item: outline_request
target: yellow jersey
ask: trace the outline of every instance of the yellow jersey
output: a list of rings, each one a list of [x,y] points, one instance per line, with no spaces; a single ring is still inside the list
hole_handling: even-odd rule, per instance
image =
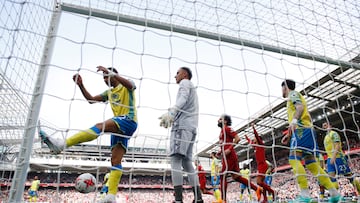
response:
[[[306,102],[303,96],[298,92],[293,90],[289,92],[288,100],[287,104],[288,122],[291,123],[296,112],[295,104],[302,104],[304,108],[300,118],[299,117],[298,122],[297,127],[304,128],[308,128],[312,127],[312,124],[311,117],[308,111]]]
[[[219,160],[217,158],[213,158],[211,164],[211,176],[215,176],[219,175],[219,167],[220,169],[219,164]]]
[[[135,102],[135,97],[134,89],[130,90],[125,87],[121,84],[120,83],[117,87],[113,88],[107,90],[101,94],[103,101],[109,101],[113,112],[114,116],[127,116],[131,119],[137,122],[137,114]]]
[[[35,191],[37,191],[39,187],[40,183],[40,180],[33,180],[30,187],[30,190]]]
[[[338,133],[332,130],[326,134],[326,135],[324,139],[324,147],[326,152],[328,156],[328,158],[332,158],[334,150],[334,144],[337,142],[339,142],[340,146],[340,151],[337,153],[336,158],[339,158],[344,155],[342,151],[341,139]]]
[[[247,167],[246,169],[241,169],[240,172],[241,176],[248,179],[249,177],[250,171]]]

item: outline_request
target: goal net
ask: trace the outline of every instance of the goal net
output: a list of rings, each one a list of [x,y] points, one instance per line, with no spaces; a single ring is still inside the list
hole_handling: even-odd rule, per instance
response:
[[[287,184],[291,185],[296,180],[290,175],[287,159],[288,147],[280,144],[282,133],[287,127],[285,103],[281,94],[281,82],[285,79],[294,79],[297,84],[296,90],[305,95],[318,137],[319,146],[322,151],[325,131],[321,127],[322,122],[330,121],[341,136],[343,147],[351,163],[355,175],[359,174],[359,144],[360,26],[359,15],[360,5],[355,1],[330,1],[313,0],[305,2],[272,0],[268,1],[182,0],[170,1],[117,1],[85,0],[40,1],[30,0],[20,1],[5,0],[0,2],[0,119],[0,196],[6,202],[27,201],[27,189],[36,174],[41,180],[39,200],[44,202],[59,201],[80,201],[83,197],[92,202],[100,198],[101,182],[110,165],[110,136],[106,133],[94,141],[75,146],[56,156],[52,155],[37,136],[40,128],[50,135],[65,138],[112,117],[111,106],[107,103],[89,104],[72,79],[73,75],[80,74],[87,89],[92,95],[97,95],[108,89],[96,67],[100,65],[107,67],[115,67],[121,75],[134,81],[136,85],[136,105],[138,109],[138,129],[130,140],[128,151],[123,161],[124,175],[119,186],[118,201],[141,202],[168,202],[172,200],[171,170],[168,157],[170,131],[160,127],[158,117],[174,105],[178,88],[174,77],[179,67],[188,66],[194,75],[192,80],[198,91],[200,112],[198,133],[193,153],[206,170],[210,170],[210,153],[219,148],[217,120],[225,112],[233,117],[233,129],[237,130],[242,140],[236,148],[241,164],[249,163],[252,174],[256,173],[253,151],[245,143],[245,133],[253,138],[250,124],[254,122],[266,143],[266,155],[275,167],[274,179],[287,182],[275,181],[275,188],[282,192]],[[75,177],[84,172],[94,173],[98,182],[98,189],[89,196],[79,194],[73,190]],[[229,199],[235,202],[239,197],[239,188],[233,184]],[[190,190],[186,190],[187,201],[192,199]],[[204,195],[207,201],[213,201],[213,197]],[[294,186],[294,195],[299,190]]]

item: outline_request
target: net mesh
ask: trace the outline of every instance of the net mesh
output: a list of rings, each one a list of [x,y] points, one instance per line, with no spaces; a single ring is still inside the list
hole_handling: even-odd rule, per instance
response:
[[[116,67],[121,75],[135,81],[139,123],[139,128],[130,140],[128,152],[123,161],[124,172],[117,200],[121,202],[168,202],[173,200],[169,161],[167,155],[170,131],[159,127],[158,117],[175,103],[177,88],[174,77],[178,68],[184,66],[190,67],[194,75],[192,81],[196,85],[200,102],[200,122],[194,152],[205,169],[209,170],[209,152],[219,149],[217,144],[219,129],[216,125],[218,117],[224,113],[232,114],[234,127],[242,139],[237,149],[241,161],[254,159],[252,152],[245,143],[243,135],[251,132],[249,123],[256,121],[258,131],[265,136],[267,144],[267,156],[279,170],[273,176],[274,186],[284,198],[292,198],[285,192],[290,186],[293,198],[298,191],[293,175],[287,169],[287,147],[281,145],[279,141],[286,124],[286,112],[281,95],[280,83],[286,78],[292,78],[305,96],[321,139],[324,135],[320,128],[322,120],[331,120],[342,137],[344,148],[353,164],[354,173],[358,174],[359,110],[359,70],[358,61],[360,38],[359,6],[356,1],[310,1],[306,2],[273,0],[268,2],[258,1],[137,1],[71,1],[4,1],[0,2],[0,32],[1,102],[0,107],[1,199],[7,200],[21,141],[27,128],[26,123],[36,81],[39,76],[39,67],[46,50],[45,43],[55,5],[60,5],[61,17],[53,51],[46,78],[46,84],[40,111],[40,127],[50,135],[64,138],[112,117],[110,104],[89,104],[71,79],[74,74],[81,74],[88,90],[94,95],[101,93],[108,88],[103,81],[101,73],[96,72],[96,66]],[[50,185],[48,190],[42,184],[40,201],[81,201],[85,198],[92,202],[100,198],[100,182],[110,165],[109,135],[104,134],[95,141],[66,149],[64,153],[56,156],[50,155],[47,149],[35,135],[26,190],[38,170],[43,174],[42,183]],[[99,183],[98,191],[86,197],[70,189],[78,175],[89,171],[95,175]],[[239,197],[238,185],[234,183],[230,186],[228,198],[235,202]],[[183,197],[189,201],[193,194],[187,189]],[[351,192],[345,178],[343,194]],[[317,195],[317,186],[314,178],[313,196]],[[345,62],[350,63],[346,68],[337,66]],[[205,201],[212,201],[213,197],[204,195]],[[256,172],[256,167],[252,166],[252,174]],[[152,193],[159,194],[156,200]],[[23,199],[28,199],[25,191]],[[323,57],[322,63],[317,59]],[[50,193],[54,196],[47,198]]]

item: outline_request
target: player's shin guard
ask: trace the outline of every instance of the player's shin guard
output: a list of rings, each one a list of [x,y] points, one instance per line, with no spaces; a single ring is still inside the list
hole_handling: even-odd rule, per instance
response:
[[[333,184],[336,189],[339,189],[339,185],[336,179],[333,181],[332,182]]]
[[[360,183],[358,179],[354,178],[352,182],[352,183],[354,186],[357,192],[357,195],[360,195]]]
[[[221,193],[219,189],[215,189],[214,192],[214,196],[217,201],[221,200]]]
[[[290,159],[289,162],[297,179],[297,181],[299,185],[300,189],[308,189],[308,182],[306,178],[306,173],[305,169],[301,163],[300,160],[294,159]]]
[[[309,162],[305,163],[307,168],[310,170],[313,175],[318,177],[319,183],[327,189],[334,189],[335,187],[333,183],[332,183],[330,179],[325,172],[320,166],[318,162],[314,161],[313,162]]]
[[[110,172],[109,181],[108,179],[109,184],[108,189],[109,187],[108,194],[111,194],[116,195],[116,194],[118,190],[118,185],[120,181],[122,174],[122,165],[121,164],[113,166]]]
[[[81,143],[91,141],[95,139],[99,136],[101,132],[100,129],[94,126],[93,127],[85,131],[81,131],[68,138],[67,138],[66,142],[66,146],[68,147]]]

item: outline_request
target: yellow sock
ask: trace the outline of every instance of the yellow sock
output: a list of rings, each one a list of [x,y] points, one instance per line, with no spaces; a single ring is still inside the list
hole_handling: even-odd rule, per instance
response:
[[[91,129],[89,129],[85,131],[81,131],[66,139],[66,146],[68,147],[81,143],[91,141],[97,138],[99,136]]]
[[[243,198],[243,194],[240,194],[240,200],[244,199]]]
[[[300,189],[308,189],[308,182],[306,177],[306,173],[305,169],[299,160],[295,160],[291,159],[290,161],[289,159],[289,164],[292,166],[293,172],[296,175],[297,181],[299,185]]]
[[[354,177],[353,184],[359,195],[360,195],[360,182],[356,179]]]
[[[108,189],[109,187],[108,194],[111,194],[116,195],[116,194],[118,190],[118,185],[120,181],[122,174],[122,170],[118,169],[120,170],[111,170],[109,178],[109,184]]]
[[[219,189],[215,190],[214,193],[215,199],[219,201],[220,199],[221,201],[221,193]]]
[[[310,170],[313,175],[318,177],[319,183],[327,189],[335,189],[335,185],[333,183],[322,168],[320,166],[318,162],[312,162],[314,163],[307,164],[306,167]]]

